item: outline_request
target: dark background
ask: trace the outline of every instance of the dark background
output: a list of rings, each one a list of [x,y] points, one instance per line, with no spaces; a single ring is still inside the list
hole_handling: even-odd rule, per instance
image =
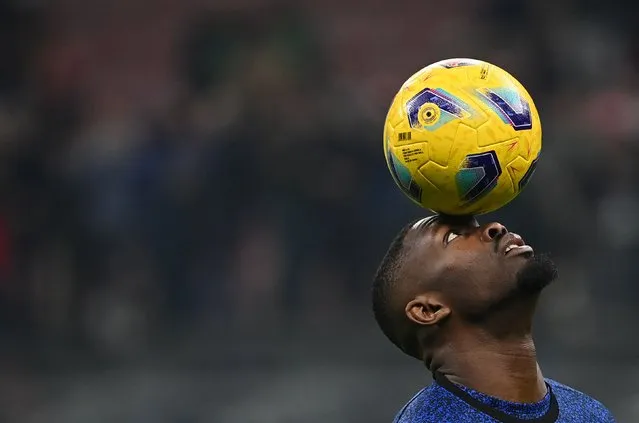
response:
[[[573,0],[537,1],[470,0],[422,1],[340,0],[263,1],[255,0],[23,1],[0,1],[0,421],[12,423],[165,423],[263,423],[390,422],[396,411],[430,378],[422,366],[394,349],[376,328],[368,305],[371,276],[394,234],[409,220],[425,214],[399,192],[388,173],[382,152],[382,123],[393,94],[410,74],[430,63],[448,57],[472,57],[490,61],[512,72],[530,91],[540,111],[544,130],[543,156],[528,190],[507,207],[481,220],[499,219],[540,250],[551,250],[560,267],[561,279],[545,293],[538,318],[537,341],[545,374],[600,398],[622,422],[639,422],[639,342],[636,338],[639,258],[639,55],[636,19],[626,2]]]

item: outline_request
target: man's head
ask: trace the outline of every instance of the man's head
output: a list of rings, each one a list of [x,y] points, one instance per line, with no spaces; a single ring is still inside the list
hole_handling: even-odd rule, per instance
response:
[[[406,353],[421,360],[424,356],[424,343],[437,343],[455,327],[479,326],[499,316],[506,310],[530,314],[530,309],[520,305],[536,300],[541,290],[557,277],[556,268],[552,261],[543,255],[534,255],[531,247],[527,246],[519,235],[510,232],[500,223],[492,223],[480,226],[473,217],[454,217],[432,216],[405,226],[392,243],[375,276],[373,287],[373,307],[376,319],[382,330],[391,341]],[[501,324],[507,331],[509,315]]]

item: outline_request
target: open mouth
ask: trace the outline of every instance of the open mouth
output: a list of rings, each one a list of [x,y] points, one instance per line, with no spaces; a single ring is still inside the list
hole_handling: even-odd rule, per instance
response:
[[[534,252],[533,248],[531,246],[527,245],[522,245],[524,246],[509,246],[506,250],[505,255],[519,255],[524,254],[528,256],[532,256]]]
[[[523,255],[532,256],[534,252],[533,248],[530,246],[525,244],[523,240],[519,235],[512,233],[508,233],[502,241],[502,250],[503,254],[511,256],[516,255]]]

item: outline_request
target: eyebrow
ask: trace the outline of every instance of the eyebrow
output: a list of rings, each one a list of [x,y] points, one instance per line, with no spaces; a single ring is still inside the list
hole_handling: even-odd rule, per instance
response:
[[[434,216],[429,216],[419,220],[413,224],[412,229],[415,230],[417,229],[422,230],[431,226],[438,221],[438,215],[432,215]]]

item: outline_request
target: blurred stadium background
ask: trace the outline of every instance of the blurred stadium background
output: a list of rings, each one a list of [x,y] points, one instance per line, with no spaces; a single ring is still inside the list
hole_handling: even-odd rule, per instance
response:
[[[11,423],[262,423],[389,422],[402,404],[431,379],[423,367],[395,350],[376,329],[370,312],[368,290],[372,274],[394,233],[409,220],[423,214],[395,188],[381,154],[381,132],[386,109],[397,87],[417,68],[446,57],[475,57],[491,61],[509,70],[529,88],[543,117],[544,151],[539,169],[525,193],[504,210],[483,219],[499,219],[539,248],[550,250],[560,264],[561,280],[545,294],[536,333],[545,374],[600,398],[622,422],[639,422],[639,340],[637,336],[639,284],[639,32],[628,2],[581,0],[527,1],[483,0],[412,1],[348,0],[259,1],[255,0],[4,1],[0,5],[0,421]]]

